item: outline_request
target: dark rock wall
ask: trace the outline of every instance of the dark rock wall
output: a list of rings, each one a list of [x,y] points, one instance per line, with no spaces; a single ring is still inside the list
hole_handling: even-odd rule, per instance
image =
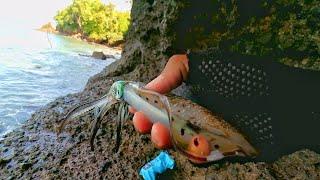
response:
[[[204,0],[200,2],[195,0],[189,0],[184,2],[184,7],[179,14],[175,27],[177,34],[174,44],[174,47],[194,49],[205,49],[208,47],[218,47],[231,50],[231,51],[243,54],[272,57],[274,60],[283,62],[296,67],[310,68],[319,70],[320,66],[320,36],[319,32],[320,20],[320,2],[315,0],[258,0],[254,1],[238,0],[230,0],[218,1]]]

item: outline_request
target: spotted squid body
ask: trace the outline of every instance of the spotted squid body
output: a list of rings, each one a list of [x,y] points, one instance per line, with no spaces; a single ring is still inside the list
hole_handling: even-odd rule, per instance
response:
[[[91,144],[93,147],[93,140],[101,119],[114,104],[120,103],[124,103],[133,107],[138,111],[142,111],[153,123],[160,122],[170,129],[170,133],[171,141],[175,148],[193,162],[198,163],[205,163],[219,160],[225,157],[232,156],[248,156],[253,157],[258,154],[256,150],[245,138],[245,137],[229,124],[222,119],[206,109],[188,100],[175,96],[165,96],[153,91],[144,88],[142,84],[128,81],[117,81],[112,85],[108,94],[100,99],[93,102],[83,104],[75,108],[67,114],[61,124],[59,131],[61,131],[64,125],[66,120],[74,118],[95,109],[95,118],[94,125],[92,129],[92,139]],[[128,113],[127,106],[120,106],[119,111],[119,121],[126,119]],[[121,126],[120,121],[117,125]],[[116,128],[120,130],[122,128]]]

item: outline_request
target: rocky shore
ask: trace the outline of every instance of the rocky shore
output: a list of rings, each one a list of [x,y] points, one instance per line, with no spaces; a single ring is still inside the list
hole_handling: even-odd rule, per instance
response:
[[[121,59],[108,66],[100,73],[90,78],[85,88],[82,92],[61,97],[41,108],[20,128],[4,136],[0,141],[0,179],[135,179],[139,179],[138,173],[140,168],[160,152],[152,146],[149,135],[140,135],[134,129],[130,120],[124,124],[122,134],[122,142],[118,153],[113,152],[115,133],[114,112],[105,117],[96,138],[96,147],[94,151],[90,151],[89,136],[92,119],[92,115],[88,115],[70,122],[66,127],[63,133],[57,136],[56,129],[61,118],[76,105],[85,101],[96,99],[108,92],[110,85],[117,80],[129,80],[147,82],[160,73],[170,55],[179,52],[175,41],[176,35],[174,31],[175,23],[187,3],[183,1],[167,0],[144,1],[134,0],[132,11],[132,24],[129,30]],[[173,150],[168,150],[176,162],[176,169],[164,174],[163,178],[180,179],[303,179],[320,179],[320,155],[310,150],[302,150],[283,157],[272,163],[259,162],[237,163],[223,162],[202,167],[196,166],[178,153]],[[184,89],[178,89],[178,95]]]

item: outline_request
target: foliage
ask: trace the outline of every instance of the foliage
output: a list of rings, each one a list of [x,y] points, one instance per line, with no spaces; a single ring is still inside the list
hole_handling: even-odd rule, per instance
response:
[[[55,32],[55,29],[50,22],[49,23],[42,25],[39,30],[41,31],[48,32]]]
[[[71,34],[75,34],[80,33],[84,37],[90,40],[98,42],[105,42],[109,44],[112,44],[119,41],[122,41],[128,29],[130,16],[129,12],[120,12],[116,11],[114,5],[110,4],[106,5],[101,2],[101,0],[73,0],[72,4],[64,9],[58,12],[55,18],[57,25],[57,30],[64,33]]]

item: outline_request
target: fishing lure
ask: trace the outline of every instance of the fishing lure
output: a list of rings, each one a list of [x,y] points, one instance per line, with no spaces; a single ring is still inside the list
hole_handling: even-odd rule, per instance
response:
[[[167,97],[154,91],[145,89],[143,84],[129,81],[117,81],[112,85],[108,94],[93,102],[85,103],[71,110],[63,119],[58,133],[60,133],[66,122],[66,120],[75,118],[87,112],[94,110],[94,121],[91,132],[90,144],[93,150],[94,144],[94,138],[99,127],[102,119],[115,104],[120,104],[119,107],[117,123],[117,135],[116,150],[119,146],[120,142],[121,127],[124,120],[128,119],[128,105],[132,106],[138,111],[142,111],[153,123],[160,122],[170,129],[170,133],[171,141],[175,148],[192,161],[196,163],[203,163],[220,160],[225,157],[232,156],[256,156],[257,152],[255,149],[244,137],[228,124],[222,120],[214,116],[210,117],[214,123],[199,127],[199,123],[192,123],[190,119],[186,119],[180,114],[171,110],[171,106]]]

